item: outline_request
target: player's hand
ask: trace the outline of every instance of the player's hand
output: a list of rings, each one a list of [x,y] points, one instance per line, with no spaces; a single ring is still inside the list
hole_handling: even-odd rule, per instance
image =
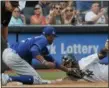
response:
[[[49,67],[50,68],[55,68],[55,63],[46,61],[43,57],[44,56],[38,55],[35,57],[44,65]]]
[[[107,40],[105,44],[105,48],[109,51],[109,40]]]

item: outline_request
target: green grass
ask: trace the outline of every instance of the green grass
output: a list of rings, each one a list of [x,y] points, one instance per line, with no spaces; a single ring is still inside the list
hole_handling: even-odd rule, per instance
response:
[[[39,75],[44,79],[52,80],[62,78],[66,76],[66,73],[61,71],[52,71],[54,72],[50,71],[51,72],[44,71],[46,72],[42,71],[38,71]],[[14,73],[9,73],[9,75],[13,76],[17,76],[17,74],[13,72]]]
[[[65,72],[60,71],[58,72],[38,72],[43,79],[47,79],[52,80],[65,77],[66,76]]]

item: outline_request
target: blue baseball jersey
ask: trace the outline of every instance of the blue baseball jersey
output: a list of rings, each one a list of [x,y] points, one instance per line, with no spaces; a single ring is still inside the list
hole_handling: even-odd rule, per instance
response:
[[[49,54],[49,52],[47,48],[48,42],[45,36],[43,35],[34,37],[30,38],[25,39],[27,40],[22,40],[21,42],[14,44],[10,46],[12,49],[16,51],[16,53],[18,53],[21,58],[25,60],[30,64],[31,64],[32,58],[36,58],[37,55],[44,54]]]

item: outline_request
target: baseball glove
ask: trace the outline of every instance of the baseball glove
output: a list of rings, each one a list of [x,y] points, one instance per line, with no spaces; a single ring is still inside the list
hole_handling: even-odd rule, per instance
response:
[[[76,79],[80,79],[83,78],[84,74],[80,69],[78,63],[78,62],[74,56],[75,55],[70,54],[66,54],[68,55],[65,55],[62,57],[63,65],[68,68],[71,68],[71,71],[66,73],[68,76],[78,78]]]

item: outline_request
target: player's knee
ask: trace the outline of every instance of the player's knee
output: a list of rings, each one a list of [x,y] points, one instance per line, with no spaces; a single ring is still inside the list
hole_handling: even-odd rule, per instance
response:
[[[9,61],[7,53],[6,56],[4,52],[2,58],[4,63],[7,64]]]
[[[2,58],[4,63],[8,66],[12,64],[12,61],[11,60],[12,56],[11,55],[7,53],[7,55],[4,51]]]

